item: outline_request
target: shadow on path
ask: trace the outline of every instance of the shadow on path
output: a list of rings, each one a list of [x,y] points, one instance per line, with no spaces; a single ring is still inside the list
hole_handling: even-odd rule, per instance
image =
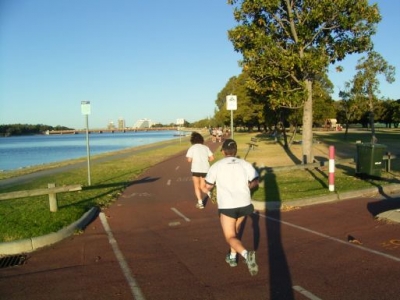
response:
[[[281,228],[281,213],[280,209],[272,210],[266,206],[265,209],[266,220],[265,224],[266,228],[266,239],[268,247],[268,256],[270,288],[270,295],[269,299],[274,300],[279,300],[283,299],[288,300],[294,299],[293,288],[290,271],[282,243]],[[265,172],[265,174],[259,179],[264,181],[265,191],[265,197],[266,203],[273,201],[276,202],[281,202],[279,190],[276,180],[276,175],[272,172]]]

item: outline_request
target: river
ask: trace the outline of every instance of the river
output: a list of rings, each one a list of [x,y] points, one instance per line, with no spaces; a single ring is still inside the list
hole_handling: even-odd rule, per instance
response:
[[[87,156],[86,138],[86,134],[70,134],[66,135],[45,135],[23,136],[15,136],[4,138],[0,138],[0,170],[5,171],[14,170],[34,166],[63,161]],[[177,137],[178,131],[148,131],[150,132],[102,133],[104,134],[93,133],[89,135],[90,156],[100,154],[154,143],[179,138]]]

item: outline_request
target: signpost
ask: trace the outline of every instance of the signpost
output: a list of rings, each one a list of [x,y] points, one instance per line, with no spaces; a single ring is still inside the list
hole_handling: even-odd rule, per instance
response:
[[[87,159],[88,179],[88,185],[91,186],[90,164],[90,154],[89,137],[89,133],[88,116],[91,112],[90,107],[90,101],[81,101],[81,111],[84,116],[85,114],[86,130],[86,141],[87,155]]]
[[[233,110],[237,110],[237,96],[235,95],[228,95],[226,98],[227,110],[230,110],[231,112],[231,138],[234,139],[233,122]]]

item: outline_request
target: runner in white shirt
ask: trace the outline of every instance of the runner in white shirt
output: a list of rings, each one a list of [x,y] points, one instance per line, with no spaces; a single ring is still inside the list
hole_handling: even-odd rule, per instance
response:
[[[258,267],[255,256],[255,251],[247,251],[239,238],[238,234],[245,218],[253,213],[254,207],[251,202],[251,189],[258,186],[258,173],[250,163],[242,159],[235,157],[237,150],[237,145],[235,141],[231,139],[226,139],[221,147],[225,157],[213,164],[210,168],[205,179],[205,186],[201,186],[204,192],[210,192],[216,185],[217,189],[217,199],[220,221],[226,242],[230,245],[230,251],[224,260],[232,267],[237,266],[237,253],[243,256],[246,261],[250,274],[255,276],[258,272]]]
[[[210,167],[209,161],[215,160],[213,154],[208,146],[204,145],[204,139],[202,135],[194,131],[191,136],[190,141],[192,145],[188,150],[186,155],[187,159],[191,164],[191,169],[195,195],[196,195],[197,201],[196,207],[200,209],[204,209],[204,206],[201,187],[205,185],[204,179]]]

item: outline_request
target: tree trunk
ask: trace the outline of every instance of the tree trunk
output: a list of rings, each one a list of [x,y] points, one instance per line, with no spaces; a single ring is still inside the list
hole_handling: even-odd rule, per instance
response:
[[[302,143],[302,156],[303,154],[302,160],[303,164],[312,163],[314,159],[312,151],[313,141],[313,133],[312,128],[313,120],[312,97],[312,80],[307,80],[305,81],[307,92],[307,98],[304,104],[303,115]]]
[[[371,144],[375,144],[377,143],[377,139],[375,134],[374,117],[374,110],[372,96],[371,94],[369,97],[370,98],[369,103],[370,111],[369,118],[371,129],[371,136],[372,134],[371,140]]]

